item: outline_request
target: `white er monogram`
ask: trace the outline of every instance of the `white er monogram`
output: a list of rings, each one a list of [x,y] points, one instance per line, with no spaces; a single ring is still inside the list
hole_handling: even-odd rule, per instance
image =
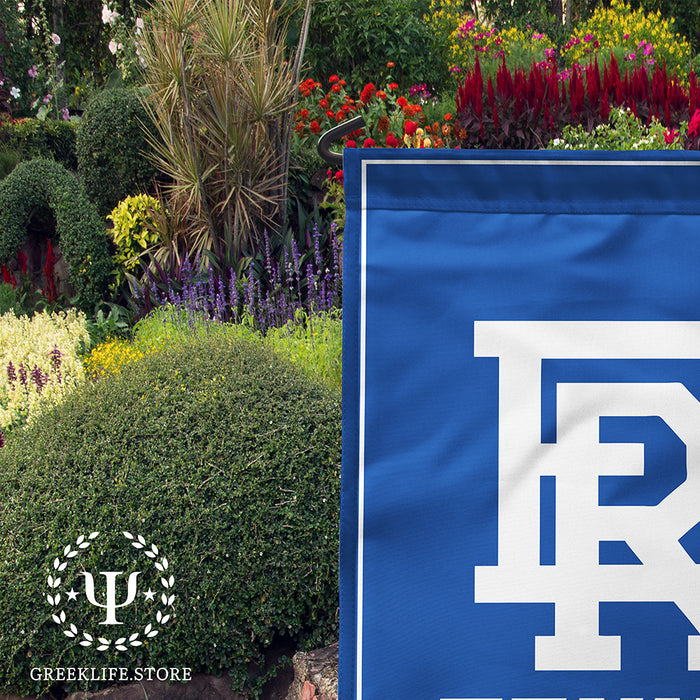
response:
[[[544,359],[700,359],[700,322],[482,321],[475,323],[475,357],[499,357],[499,424],[498,565],[475,567],[475,603],[555,603],[555,635],[535,637],[535,669],[539,671],[621,670],[621,637],[599,635],[599,602],[674,602],[696,629],[700,631],[700,569],[678,542],[700,519],[700,404],[682,383],[557,383],[556,404],[556,443],[546,444],[541,441],[541,366]],[[644,475],[643,445],[600,443],[599,416],[660,416],[686,445],[687,479],[655,506],[600,506],[598,496],[599,475]],[[556,564],[540,565],[540,476],[556,477]],[[642,563],[636,566],[599,565],[599,541],[625,541]],[[700,634],[688,636],[688,670],[700,670]]]

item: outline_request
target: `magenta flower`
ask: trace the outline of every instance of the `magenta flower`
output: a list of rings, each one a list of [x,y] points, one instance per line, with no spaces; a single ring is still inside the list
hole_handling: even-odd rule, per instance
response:
[[[32,67],[27,71],[29,76],[34,79],[38,76],[38,71],[36,65],[32,65]]]

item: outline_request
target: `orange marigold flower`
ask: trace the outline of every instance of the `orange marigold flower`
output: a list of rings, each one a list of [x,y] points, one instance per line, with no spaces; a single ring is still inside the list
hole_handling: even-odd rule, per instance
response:
[[[396,83],[389,83],[388,85],[388,89],[394,91],[392,90],[397,90],[399,87],[400,86]]]
[[[452,114],[450,113],[448,113],[444,115],[445,122],[446,121],[450,121],[452,118]]]
[[[450,124],[446,124],[442,126],[442,132],[444,136],[448,136],[451,132],[452,128]]]
[[[336,113],[335,118],[336,122],[340,122],[344,120],[346,118],[346,114],[341,110]]]
[[[314,133],[319,133],[321,130],[320,124],[315,120],[314,120],[310,123],[309,127],[311,132]]]
[[[345,86],[347,84],[345,80],[340,80],[338,84],[342,86]]]
[[[441,139],[439,138],[435,140],[435,142],[434,146],[437,148],[442,148],[444,145],[444,141]]]
[[[295,130],[298,134],[299,133],[303,132],[305,126],[303,122],[297,122],[295,125]]]
[[[376,96],[380,99],[384,100],[388,97],[387,96],[386,92],[380,90],[376,92]]]
[[[389,126],[389,119],[387,115],[382,115],[378,122],[378,132],[382,133],[388,130]]]
[[[329,103],[327,99],[324,98],[319,101],[319,105],[322,109],[327,110],[329,107]]]
[[[394,68],[395,66],[394,62],[391,62],[391,61],[387,63],[387,67],[390,68]]]
[[[402,108],[406,106],[408,103],[407,99],[403,96],[400,96],[397,100],[397,105]]]
[[[338,84],[334,84],[331,89],[332,92],[338,94],[342,91],[342,87]]]
[[[351,109],[350,105],[346,104],[345,104],[341,106],[341,111],[347,114]]]
[[[335,117],[335,113],[334,111],[329,109],[329,110],[326,111],[326,116],[330,119],[334,119]]]
[[[308,119],[309,117],[309,113],[308,109],[305,108],[300,111],[299,116],[303,119]]]
[[[329,79],[329,83],[334,84],[332,83],[337,83],[339,80],[339,76],[335,75],[331,75]]]

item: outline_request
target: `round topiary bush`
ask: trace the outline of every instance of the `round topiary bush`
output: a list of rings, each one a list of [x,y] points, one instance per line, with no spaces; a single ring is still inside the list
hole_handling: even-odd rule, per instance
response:
[[[48,209],[55,218],[57,238],[68,268],[68,277],[77,294],[76,305],[90,313],[106,292],[113,267],[104,225],[77,178],[58,162],[44,158],[37,158],[18,164],[10,174],[0,182],[0,264],[6,263],[17,254],[17,250],[27,238],[27,229],[32,215],[38,211]]]
[[[136,89],[118,88],[99,92],[89,103],[81,119],[77,134],[76,144],[79,174],[89,196],[97,205],[101,215],[106,215],[125,197],[147,189],[155,173],[154,167],[144,154],[150,151],[143,127],[150,123],[150,118],[140,101]]]
[[[340,393],[314,382],[260,345],[212,332],[205,337],[182,340],[75,392],[44,417],[40,424],[15,433],[0,452],[0,553],[0,692],[38,693],[51,684],[32,679],[36,668],[191,668],[193,672],[228,673],[239,690],[247,682],[251,662],[261,664],[266,648],[283,638],[299,646],[325,644],[337,634],[338,536],[341,438]],[[128,602],[126,579],[135,570],[141,571],[134,603],[115,609],[119,628],[102,625],[107,611],[89,603],[85,570],[94,576],[95,591],[106,591],[106,572],[119,572],[115,602]],[[92,689],[109,683],[66,683],[62,690]]]

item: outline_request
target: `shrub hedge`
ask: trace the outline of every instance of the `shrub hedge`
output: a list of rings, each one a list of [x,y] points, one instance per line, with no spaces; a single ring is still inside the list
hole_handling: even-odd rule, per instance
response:
[[[20,160],[28,160],[39,157],[50,157],[59,162],[70,170],[77,170],[76,137],[76,122],[63,120],[28,118],[8,121],[4,124],[4,139],[6,148],[16,153]]]
[[[142,125],[148,125],[150,120],[135,89],[116,88],[99,92],[89,103],[81,119],[77,134],[78,171],[90,198],[96,203],[101,214],[106,215],[124,198],[147,189],[155,173],[154,167],[144,154],[150,151]]]
[[[6,263],[14,257],[27,236],[27,226],[34,211],[49,209],[55,217],[57,237],[68,268],[69,280],[77,292],[76,306],[90,313],[106,291],[113,266],[103,223],[76,177],[57,162],[44,158],[37,158],[19,164],[0,184],[0,264]]]
[[[40,425],[28,427],[0,450],[0,621],[0,690],[36,694],[50,684],[31,680],[32,667],[190,667],[192,672],[229,673],[235,688],[245,686],[251,662],[262,663],[264,650],[282,637],[300,646],[324,644],[337,635],[339,480],[341,446],[340,393],[313,381],[257,344],[215,333],[176,343],[77,391],[45,416]],[[131,554],[136,568],[152,566],[122,533],[143,537],[145,549],[157,544],[157,563],[165,556],[174,582],[165,592],[176,596],[171,608],[157,598],[151,605],[139,594],[138,602],[117,611],[122,633],[139,632],[145,643],[117,651],[114,630],[98,625],[101,615],[79,595],[77,603],[66,601],[64,591],[84,589],[81,572],[126,571],[123,559]],[[153,618],[153,604],[169,611],[166,623],[152,622],[158,636],[147,638],[144,622]],[[102,634],[110,643],[106,651],[95,648]],[[64,594],[57,606],[46,599],[57,592]],[[150,586],[164,594],[158,573]],[[79,689],[81,683],[72,683],[61,690]],[[63,633],[75,625],[75,639]],[[73,564],[69,548],[78,553]],[[118,587],[119,601],[126,592]]]

